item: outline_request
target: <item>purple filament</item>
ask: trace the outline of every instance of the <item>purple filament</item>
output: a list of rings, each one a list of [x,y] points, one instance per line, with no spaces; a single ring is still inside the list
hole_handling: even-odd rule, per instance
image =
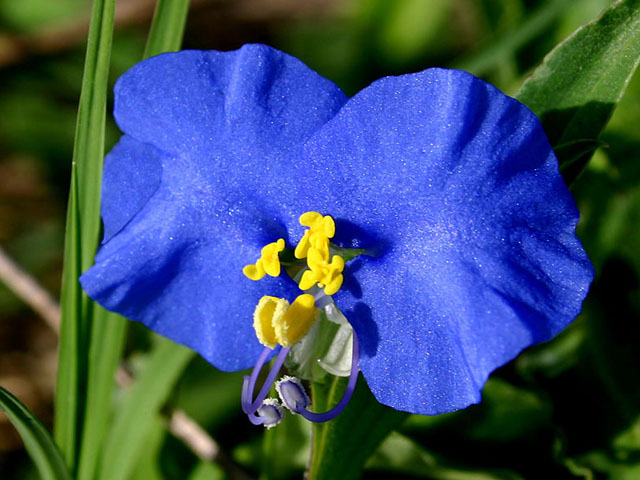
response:
[[[251,418],[267,396],[291,348],[282,348],[276,358],[274,364],[267,377],[255,400],[252,399],[259,373],[264,365],[269,355],[273,350],[269,348],[265,348],[259,358],[250,376],[244,376],[241,400],[242,410],[248,415],[251,422],[255,424],[253,419]]]
[[[334,418],[341,413],[349,402],[353,394],[357,382],[359,371],[359,345],[357,337],[354,329],[353,334],[352,366],[351,367],[350,376],[345,393],[340,401],[335,407],[328,411],[323,413],[315,413],[305,409],[300,412],[303,417],[311,422],[320,423],[328,421]]]
[[[254,412],[255,413],[247,414],[247,416],[250,422],[254,425],[261,425],[264,423],[264,419],[258,415],[254,414],[256,413]]]
[[[242,410],[249,415],[255,412],[256,409],[251,410],[253,392],[257,378],[269,355],[273,350],[269,348],[264,348],[252,371],[251,376],[244,376],[241,399]],[[251,385],[251,389],[249,391],[249,385]]]

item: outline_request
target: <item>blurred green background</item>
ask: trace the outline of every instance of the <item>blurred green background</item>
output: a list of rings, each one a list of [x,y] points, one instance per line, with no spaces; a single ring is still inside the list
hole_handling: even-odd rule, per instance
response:
[[[583,216],[578,230],[598,274],[580,318],[553,342],[528,350],[515,361],[496,372],[485,389],[483,403],[461,412],[435,417],[412,416],[379,449],[368,463],[365,478],[515,479],[520,478],[640,479],[640,327],[639,322],[640,228],[640,79],[636,74],[602,138],[603,144],[572,189]],[[381,76],[411,72],[434,66],[468,69],[511,95],[556,44],[611,3],[605,0],[192,0],[183,48],[229,50],[250,42],[266,43],[293,54],[352,94]],[[55,296],[59,295],[65,213],[75,121],[91,2],[87,0],[0,0],[0,246]],[[219,443],[227,459],[252,477],[267,468],[274,478],[300,478],[306,463],[309,439],[308,426],[292,416],[266,441],[283,443],[290,455],[273,459],[262,454],[263,431],[248,424],[239,407],[241,374],[223,374],[197,358],[188,367],[169,402],[193,416]],[[57,335],[10,291],[0,284],[0,383],[23,401],[46,423],[51,423]],[[220,468],[200,463],[182,443],[165,432],[160,418],[134,478],[223,478]],[[110,82],[141,58],[154,4],[153,0],[118,0]],[[10,423],[0,416],[0,479],[38,478]],[[152,339],[147,332],[132,324],[126,367],[136,372]],[[120,134],[109,117],[106,146],[112,146]]]

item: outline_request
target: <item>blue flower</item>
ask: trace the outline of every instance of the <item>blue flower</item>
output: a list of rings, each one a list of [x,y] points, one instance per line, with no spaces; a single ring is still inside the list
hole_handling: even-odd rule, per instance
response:
[[[466,72],[438,69],[380,79],[349,100],[339,88],[292,57],[263,45],[247,45],[234,52],[190,51],[160,55],[136,65],[119,79],[115,91],[115,118],[124,135],[105,160],[102,214],[106,233],[94,266],[80,278],[85,291],[100,304],[195,350],[217,368],[230,372],[253,366],[262,350],[252,326],[253,311],[264,294],[291,299],[302,293],[286,273],[254,282],[243,275],[243,267],[259,258],[262,247],[283,238],[290,249],[303,237],[297,218],[306,211],[317,211],[335,218],[335,246],[375,250],[375,256],[361,256],[345,264],[343,285],[333,298],[355,330],[360,346],[359,367],[376,399],[394,408],[420,414],[436,414],[463,408],[480,400],[480,392],[490,373],[530,345],[550,339],[568,325],[579,312],[593,275],[591,264],[574,232],[579,213],[558,171],[556,159],[537,118],[525,106]]]

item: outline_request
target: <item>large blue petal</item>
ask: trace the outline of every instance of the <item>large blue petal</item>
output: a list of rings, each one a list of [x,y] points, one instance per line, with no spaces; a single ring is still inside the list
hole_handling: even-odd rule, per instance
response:
[[[277,211],[278,198],[269,198],[268,191],[281,175],[275,158],[285,158],[285,151],[303,142],[333,115],[347,99],[338,88],[303,65],[300,61],[265,46],[251,45],[234,52],[183,52],[158,56],[135,66],[119,80],[116,90],[116,118],[126,135],[107,158],[103,185],[105,241],[96,258],[96,264],[82,276],[81,283],[90,296],[109,309],[145,324],[155,331],[192,348],[221,370],[238,370],[252,365],[261,350],[252,328],[252,314],[260,296],[267,294],[291,298],[299,293],[292,282],[268,278],[256,284],[243,276],[241,267],[258,259],[262,245],[288,235]]]
[[[108,241],[111,237],[117,233],[143,208],[159,186],[162,174],[162,163],[170,157],[151,145],[141,143],[125,135],[106,157],[102,183],[101,213],[104,225],[104,242]]]
[[[211,149],[241,152],[241,157],[251,153],[255,155],[286,149],[299,142],[328,120],[346,102],[346,97],[337,86],[310,69],[297,59],[265,45],[245,45],[241,49],[229,52],[207,51],[187,51],[163,54],[139,63],[123,75],[116,84],[114,113],[116,120],[122,131],[143,142],[152,144],[166,152],[207,156]],[[229,165],[233,165],[242,158],[226,158]]]
[[[473,76],[459,71],[432,69],[417,74],[382,79],[359,93],[309,142],[291,168],[300,210],[313,209],[335,216],[348,244],[359,238],[360,244],[379,248],[378,258],[357,260],[348,270],[344,286],[335,298],[360,335],[363,353],[360,366],[374,395],[384,404],[414,413],[435,414],[462,408],[480,400],[480,391],[491,371],[509,361],[528,345],[548,339],[567,325],[578,313],[592,277],[591,265],[574,233],[579,213],[558,172],[557,162],[536,117],[526,107]]]

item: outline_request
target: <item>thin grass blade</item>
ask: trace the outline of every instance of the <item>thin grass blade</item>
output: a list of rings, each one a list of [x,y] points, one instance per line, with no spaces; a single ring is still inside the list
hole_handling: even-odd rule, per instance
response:
[[[49,433],[44,426],[30,410],[8,391],[0,387],[0,409],[4,410],[7,416],[20,435],[27,451],[34,462],[42,480],[71,480],[71,476],[59,451]]]
[[[189,0],[158,0],[144,54],[144,59],[165,52],[177,51],[181,47],[189,6]]]
[[[106,109],[106,97],[114,18],[115,0],[96,0],[93,5],[77,123],[72,165],[65,248],[65,259],[62,286],[62,320],[59,350],[59,364],[55,405],[56,413],[54,425],[55,437],[68,466],[75,473],[78,464],[85,407],[91,327],[92,302],[82,293],[78,280],[79,275],[91,265],[97,247],[100,230],[100,182],[104,150],[104,132]]]
[[[102,446],[112,412],[112,405],[113,391],[115,387],[115,373],[120,363],[126,334],[126,319],[105,310],[94,303],[89,356],[89,365],[86,404],[80,459],[77,478],[81,480],[93,480],[102,450]]]
[[[147,435],[151,430],[161,408],[165,403],[179,377],[188,363],[194,357],[194,352],[184,347],[179,346],[167,339],[158,336],[157,342],[143,370],[132,387],[126,394],[104,448],[104,455],[98,479],[103,480],[125,480],[133,471],[147,443]]]

